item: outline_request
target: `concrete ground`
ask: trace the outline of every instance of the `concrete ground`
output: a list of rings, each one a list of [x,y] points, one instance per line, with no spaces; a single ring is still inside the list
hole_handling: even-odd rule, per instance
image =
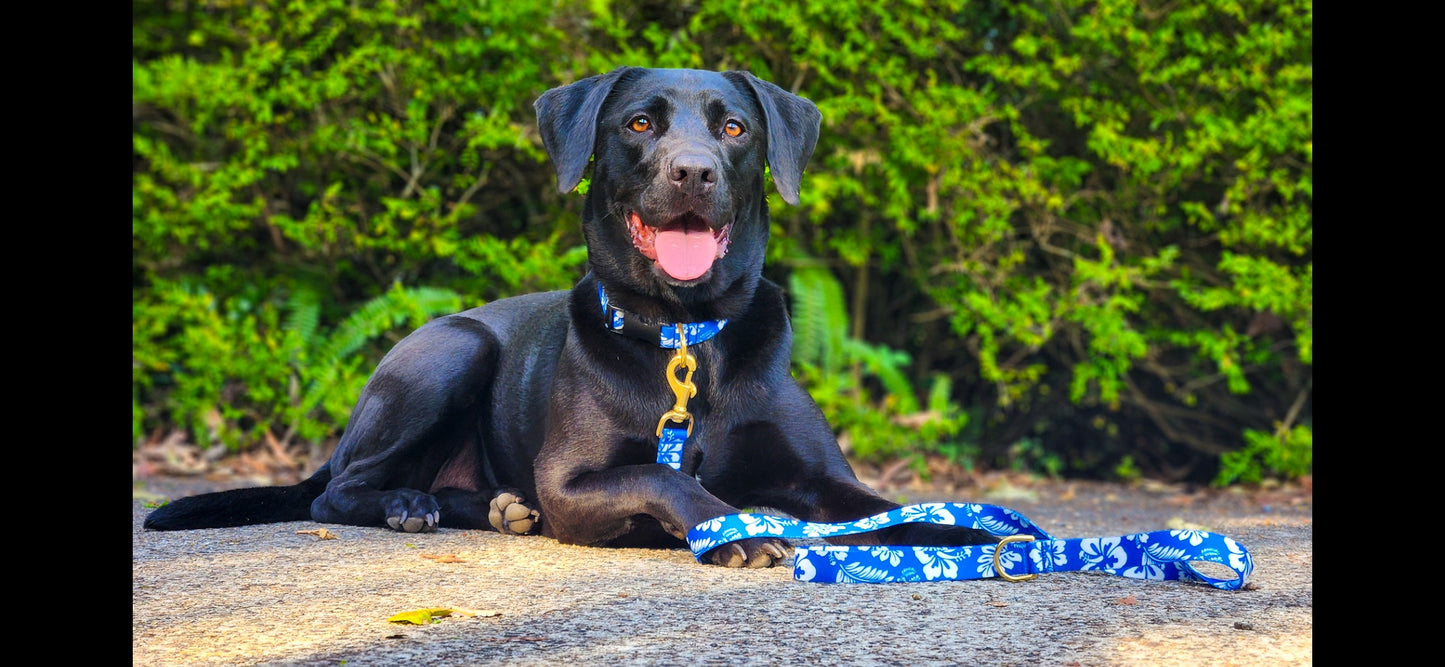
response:
[[[138,485],[133,500],[133,663],[137,665],[565,665],[569,664],[700,665],[818,664],[823,665],[1312,665],[1312,494],[1298,489],[1248,493],[1071,482],[969,489],[969,496],[931,490],[892,490],[885,494],[907,503],[937,500],[991,503],[1016,509],[1057,537],[1103,537],[1189,525],[1225,533],[1249,549],[1256,563],[1251,590],[1223,591],[1194,583],[1141,581],[1097,573],[1057,573],[1019,584],[997,580],[873,585],[826,585],[794,581],[790,566],[759,570],[731,570],[698,564],[686,550],[616,550],[566,546],[546,538],[446,529],[428,535],[302,522],[212,530],[157,532],[141,530],[147,501],[195,492],[184,481],[152,479]],[[421,626],[387,622],[398,613],[435,607],[460,611]],[[326,528],[334,540],[307,533]]]

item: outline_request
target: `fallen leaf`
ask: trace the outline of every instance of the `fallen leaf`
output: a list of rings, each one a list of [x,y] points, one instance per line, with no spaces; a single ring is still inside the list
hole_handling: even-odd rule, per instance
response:
[[[1138,604],[1137,596],[1132,594],[1128,596],[1117,600],[1117,604],[1126,605],[1134,605]]]
[[[995,607],[1004,607],[1008,606],[1007,603],[998,601],[991,601],[986,604]]]
[[[323,540],[337,539],[337,536],[326,528],[319,528],[321,529],[298,531],[295,534],[314,535]]]
[[[464,563],[468,561],[460,558],[455,554],[451,553],[445,554],[433,554],[423,553],[419,555],[425,559],[429,559],[441,563]]]
[[[449,616],[458,611],[448,608],[426,608],[399,613],[388,618],[388,622],[397,623],[404,623],[416,625],[425,625],[433,623],[438,619]]]

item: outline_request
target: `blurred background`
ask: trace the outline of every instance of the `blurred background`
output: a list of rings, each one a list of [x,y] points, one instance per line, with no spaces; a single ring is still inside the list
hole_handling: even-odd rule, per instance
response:
[[[569,287],[587,270],[579,223],[581,194],[558,194],[531,105],[544,90],[623,65],[747,70],[816,102],[824,122],[796,207],[769,191],[773,230],[766,275],[787,289],[795,331],[794,376],[816,398],[855,464],[919,479],[1008,471],[1044,477],[1240,486],[1309,479],[1312,471],[1312,2],[1051,0],[1017,2],[805,0],[544,1],[434,0],[426,2],[134,0],[133,5],[133,445],[138,475],[203,472],[222,458],[284,482],[319,466],[338,439],[368,373],[396,341],[430,318],[520,293]]]

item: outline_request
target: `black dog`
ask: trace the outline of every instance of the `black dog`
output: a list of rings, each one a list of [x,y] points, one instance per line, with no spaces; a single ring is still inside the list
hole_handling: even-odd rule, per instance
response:
[[[781,289],[760,276],[770,229],[764,190],[766,165],[782,198],[797,204],[802,172],[814,149],[821,115],[812,103],[748,73],[623,68],[548,91],[535,103],[543,143],[555,165],[561,192],[572,191],[592,159],[592,179],[581,216],[591,271],[571,290],[514,297],[429,322],[396,345],[383,359],[363,390],[335,454],[314,476],[294,486],[243,489],[183,498],[153,511],[144,526],[160,531],[300,520],[430,532],[439,526],[542,534],[567,543],[602,546],[680,546],[688,530],[702,521],[749,507],[773,508],[807,521],[849,521],[896,508],[856,479],[818,407],[790,375],[791,331]],[[924,524],[905,525],[835,540],[840,543],[959,545],[996,542],[986,531]],[[718,547],[706,558],[727,567],[773,565],[791,546],[777,538],[752,538]]]

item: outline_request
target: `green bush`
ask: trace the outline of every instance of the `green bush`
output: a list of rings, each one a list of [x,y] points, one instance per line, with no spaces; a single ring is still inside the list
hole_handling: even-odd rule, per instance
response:
[[[493,3],[474,2],[139,2],[133,3],[133,394],[136,437],[167,428],[188,428],[199,441],[245,446],[265,431],[312,440],[336,437],[360,380],[425,308],[387,319],[346,355],[317,354],[365,306],[386,294],[451,294],[463,308],[521,292],[566,287],[586,269],[576,218],[581,198],[558,196],[538,140],[530,104],[544,89],[623,64],[749,70],[814,100],[824,112],[823,129],[796,208],[771,197],[774,225],[768,276],[789,287],[798,331],[797,373],[858,457],[881,458],[938,451],[970,464],[1108,477],[1115,471],[1197,481],[1308,474],[1312,421],[1312,3],[1211,0],[1161,8],[1120,1],[876,3],[854,0]],[[335,376],[323,399],[315,382]]]

